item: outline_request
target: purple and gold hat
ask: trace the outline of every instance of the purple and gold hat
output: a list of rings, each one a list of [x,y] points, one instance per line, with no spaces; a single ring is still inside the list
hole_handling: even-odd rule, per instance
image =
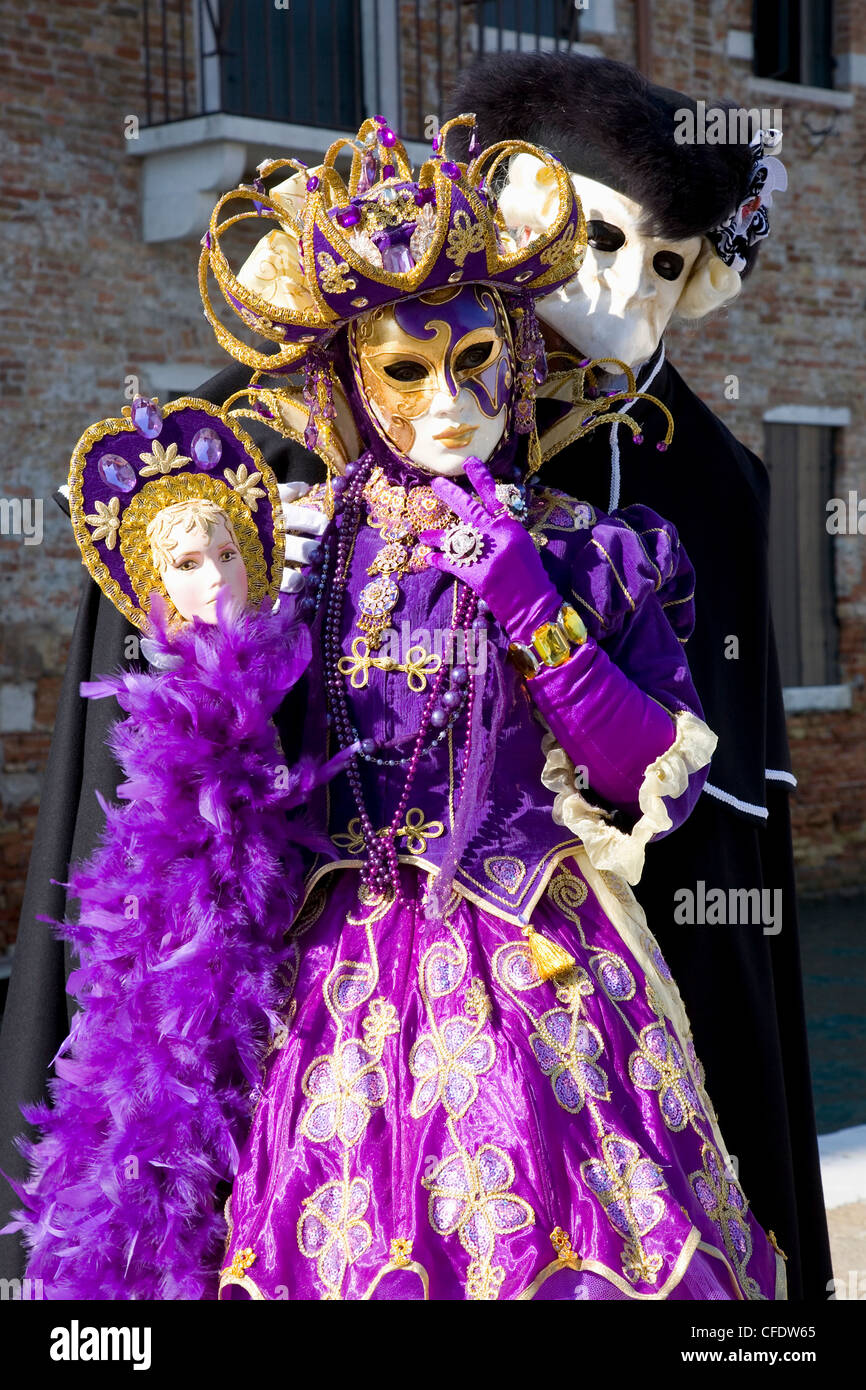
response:
[[[295,370],[306,353],[327,343],[339,328],[363,314],[402,298],[460,284],[481,283],[527,298],[549,293],[576,275],[586,248],[585,221],[565,166],[545,150],[522,141],[505,141],[480,152],[470,141],[470,163],[460,165],[444,157],[449,128],[474,124],[474,116],[462,115],[447,123],[433,142],[433,153],[415,179],[404,147],[381,117],[368,118],[353,140],[342,138],[328,148],[323,164],[310,171],[294,159],[270,160],[259,166],[259,179],[223,195],[214,210],[200,259],[199,280],[205,311],[221,346],[240,361],[268,373]],[[531,152],[553,171],[558,209],[548,229],[520,247],[510,235],[495,200],[496,176],[513,154]],[[208,271],[212,272],[228,305],[253,331],[279,345],[274,354],[257,351],[234,336],[213,310],[208,291]],[[227,230],[239,224],[266,219],[276,224],[259,241],[236,275],[220,244]],[[347,184],[334,165],[346,147],[352,150],[352,167]],[[287,166],[297,172],[267,193],[264,179]],[[253,208],[229,215],[224,209],[232,202],[251,202]]]
[[[266,597],[276,599],[283,570],[284,540],[281,505],[275,476],[251,438],[226,413],[228,402],[220,409],[201,399],[181,398],[160,408],[157,401],[138,396],[119,418],[104,419],[91,426],[80,439],[71,458],[69,476],[70,515],[83,562],[102,591],[133,625],[147,632],[151,593],[156,590],[173,609],[154,561],[146,528],[165,507],[197,499],[208,499],[224,512],[234,533],[248,574],[248,603],[256,607]]]

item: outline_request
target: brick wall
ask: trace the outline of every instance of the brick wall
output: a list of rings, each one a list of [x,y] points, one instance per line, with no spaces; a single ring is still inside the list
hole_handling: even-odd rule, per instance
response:
[[[76,0],[75,6],[5,6],[0,13],[0,91],[6,130],[6,157],[0,167],[0,203],[10,308],[0,321],[0,382],[5,408],[1,496],[44,498],[42,545],[25,545],[21,537],[0,535],[0,780],[0,947],[14,935],[54,708],[83,574],[66,520],[49,497],[65,474],[74,441],[92,420],[119,410],[126,376],[140,374],[142,389],[150,389],[142,363],[168,361],[223,365],[202,315],[195,282],[197,240],[144,245],[139,234],[139,161],[128,157],[123,118],[145,112],[140,3]],[[866,451],[862,394],[863,306],[866,299],[866,89],[860,88],[850,111],[751,89],[749,61],[727,57],[727,31],[750,29],[751,0],[696,0],[685,12],[679,0],[652,0],[652,78],[705,97],[728,96],[747,106],[782,106],[790,190],[777,200],[773,235],[762,249],[758,271],[741,299],[709,323],[671,330],[669,352],[695,389],[747,445],[762,452],[762,412],[778,403],[844,405],[852,410],[852,427],[843,433],[835,493],[866,495]],[[789,724],[798,788],[792,798],[801,889],[819,894],[866,883],[866,696],[866,583],[863,536],[839,536],[835,541],[842,678],[854,686],[852,711],[791,717]],[[429,24],[420,34],[424,64],[419,102],[417,73],[403,75],[407,115],[436,114],[428,74],[439,66],[435,34]],[[635,58],[634,5],[617,0],[618,35],[583,35],[609,55],[630,61]],[[866,54],[866,11],[852,1],[837,6],[846,48]],[[739,400],[725,399],[725,378],[739,375]],[[168,83],[176,101],[179,78],[172,65]],[[162,72],[153,71],[151,92],[161,92]],[[402,0],[404,26],[415,10]]]
[[[123,118],[145,110],[140,4],[77,0],[74,5],[4,5],[0,11],[0,95],[5,131],[4,159],[0,165],[0,202],[7,308],[0,320],[0,386],[4,407],[0,496],[43,499],[43,544],[27,545],[21,537],[0,534],[0,796],[0,950],[14,935],[59,686],[84,574],[67,520],[51,499],[52,490],[65,481],[70,453],[81,432],[96,418],[120,412],[126,376],[143,375],[142,362],[186,360],[222,366],[221,355],[201,314],[195,282],[198,241],[143,245],[139,228],[139,162],[127,156]]]

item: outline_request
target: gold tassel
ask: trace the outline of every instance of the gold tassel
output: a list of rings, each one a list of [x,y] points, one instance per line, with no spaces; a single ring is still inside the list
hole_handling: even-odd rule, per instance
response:
[[[533,428],[528,443],[528,464],[527,473],[530,475],[538,471],[542,463],[542,457],[538,433],[536,424],[533,424]]]
[[[574,957],[560,946],[538,933],[530,924],[521,929],[528,940],[531,961],[540,980],[547,981],[572,968],[576,963]]]

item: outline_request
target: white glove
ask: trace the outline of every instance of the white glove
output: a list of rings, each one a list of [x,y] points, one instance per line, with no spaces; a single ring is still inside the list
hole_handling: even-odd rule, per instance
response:
[[[328,516],[315,508],[296,505],[295,500],[310,491],[310,484],[299,481],[289,483],[278,485],[286,531],[285,550],[285,565],[280,586],[280,592],[292,592],[302,587],[303,582],[299,567],[308,564],[321,536],[328,526]],[[309,536],[313,539],[301,539]]]

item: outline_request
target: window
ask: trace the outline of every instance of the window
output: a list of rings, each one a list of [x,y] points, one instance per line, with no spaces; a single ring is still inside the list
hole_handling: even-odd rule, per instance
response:
[[[222,84],[221,111],[308,125],[356,129],[363,118],[361,16],[360,0],[319,0],[278,10],[271,3],[228,5],[221,17]]]
[[[480,4],[471,4],[466,7],[480,23],[479,51],[491,52],[515,47],[528,48],[560,47],[564,50],[579,39],[580,12],[587,4],[576,5],[573,0],[485,0]],[[526,41],[519,42],[518,35]]]
[[[783,687],[835,685],[838,681],[837,625],[833,568],[833,539],[827,528],[827,502],[833,495],[835,429],[827,426],[765,422],[765,461],[770,475],[772,498],[770,525],[770,590]]]
[[[833,88],[835,61],[832,55],[833,37],[833,0],[753,0],[754,70],[757,76],[821,88]]]

